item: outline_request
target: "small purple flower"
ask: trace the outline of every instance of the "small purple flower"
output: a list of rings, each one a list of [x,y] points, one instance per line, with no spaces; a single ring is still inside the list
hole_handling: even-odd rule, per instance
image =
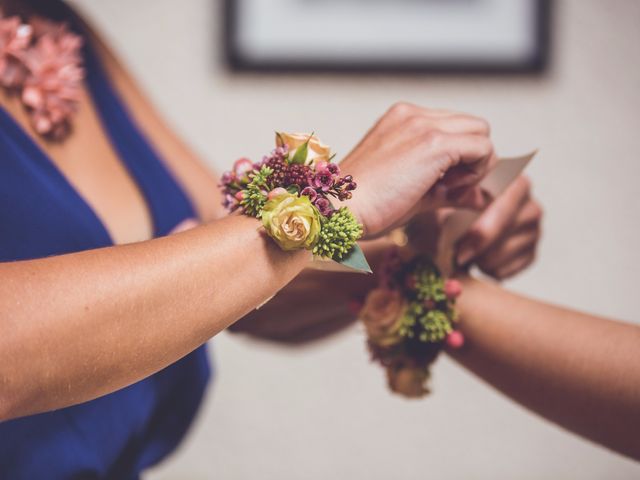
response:
[[[221,178],[222,185],[227,185],[234,181],[235,179],[235,175],[234,173],[230,171],[225,171],[227,172],[224,172]]]
[[[313,176],[311,183],[313,187],[321,189],[324,192],[328,192],[333,186],[334,182],[333,177],[328,170],[324,170],[317,173]]]
[[[237,177],[243,177],[254,169],[254,165],[252,161],[244,157],[239,159],[234,162],[233,170]]]
[[[234,196],[229,194],[226,194],[224,198],[223,205],[227,209],[231,210],[237,207],[238,202]]]
[[[340,174],[340,170],[338,165],[334,163],[329,163],[326,168],[332,175],[337,176]]]
[[[356,189],[357,187],[357,183],[352,181],[353,182],[348,183],[345,188],[346,188],[347,191],[352,191]]]
[[[305,187],[300,193],[301,197],[303,195],[308,196],[311,202],[313,203],[316,199],[318,195],[315,189],[311,187]]]
[[[315,204],[316,207],[323,216],[329,216],[331,213],[333,209],[328,199],[324,198],[325,197],[321,197],[316,199]]]
[[[286,145],[279,146],[275,148],[272,152],[271,157],[273,159],[283,160],[288,156],[289,150],[288,146],[285,144]]]

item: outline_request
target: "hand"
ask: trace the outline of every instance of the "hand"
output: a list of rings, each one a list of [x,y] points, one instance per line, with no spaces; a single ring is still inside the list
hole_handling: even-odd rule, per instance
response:
[[[542,208],[532,197],[530,181],[522,175],[499,197],[492,203],[458,244],[456,261],[460,265],[467,265],[475,262],[483,272],[499,280],[513,276],[528,267],[534,260],[537,246],[541,233]]]
[[[529,266],[534,259],[537,243],[540,238],[542,211],[538,203],[531,198],[530,184],[526,177],[519,177],[505,192],[491,203],[465,236],[457,243],[456,258],[458,266],[469,266],[474,263],[486,274],[500,280],[514,275]],[[418,251],[435,258],[439,244],[441,229],[447,218],[455,210],[448,208],[439,209],[421,213],[413,218],[408,224],[406,232],[411,245]]]
[[[494,157],[493,145],[489,137],[489,126],[485,120],[468,115],[449,111],[426,109],[400,102],[386,112],[360,143],[341,164],[342,171],[353,175],[359,186],[348,205],[363,224],[366,237],[371,238],[382,234],[387,230],[409,218],[426,205],[433,206],[434,194],[454,200],[469,199],[469,194],[486,172]]]

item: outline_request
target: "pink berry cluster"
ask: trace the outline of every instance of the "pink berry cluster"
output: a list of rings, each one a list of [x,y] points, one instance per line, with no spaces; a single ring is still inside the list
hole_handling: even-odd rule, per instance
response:
[[[230,211],[234,211],[240,207],[240,202],[242,199],[244,191],[251,182],[253,173],[260,168],[260,164],[254,164],[249,158],[240,158],[234,162],[232,170],[224,172],[219,185],[222,191],[223,199],[222,203],[224,207]]]

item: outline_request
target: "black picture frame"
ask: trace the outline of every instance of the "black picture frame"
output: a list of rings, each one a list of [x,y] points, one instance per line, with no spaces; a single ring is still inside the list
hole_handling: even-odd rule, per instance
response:
[[[457,63],[453,62],[430,62],[421,63],[413,61],[404,63],[377,61],[353,64],[342,62],[324,61],[320,62],[316,61],[310,62],[303,59],[292,61],[258,61],[244,57],[238,47],[239,20],[236,0],[223,0],[223,25],[224,58],[229,69],[234,72],[279,74],[356,73],[405,74],[458,74],[462,75],[503,74],[538,74],[545,71],[549,63],[549,54],[551,39],[552,0],[536,0],[534,20],[535,48],[533,53],[529,58],[516,62],[486,61]]]

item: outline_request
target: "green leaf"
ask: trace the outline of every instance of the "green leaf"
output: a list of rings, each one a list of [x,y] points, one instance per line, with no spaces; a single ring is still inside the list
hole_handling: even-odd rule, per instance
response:
[[[297,194],[300,192],[300,188],[299,186],[294,184],[287,187],[286,190],[291,194]]]
[[[350,252],[341,259],[333,260],[338,263],[356,271],[369,274],[373,273],[371,269],[361,248],[356,244]]]
[[[291,158],[290,163],[295,164],[304,164],[307,158],[308,152],[308,147],[309,139],[306,142],[297,148],[295,153],[293,157]]]

